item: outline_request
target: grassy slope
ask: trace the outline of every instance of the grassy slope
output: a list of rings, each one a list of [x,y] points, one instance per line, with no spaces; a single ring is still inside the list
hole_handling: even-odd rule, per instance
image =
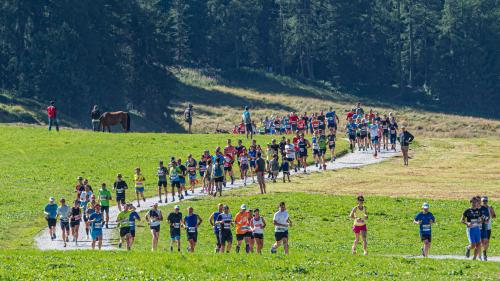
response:
[[[306,84],[291,78],[253,70],[244,70],[231,74],[212,71],[204,71],[184,68],[173,72],[183,84],[175,93],[178,97],[173,100],[172,110],[177,112],[179,124],[186,126],[181,117],[185,105],[189,102],[194,104],[197,117],[193,126],[197,131],[208,132],[214,132],[216,127],[230,129],[241,119],[241,112],[244,105],[252,105],[254,116],[254,120],[277,114],[282,115],[287,112],[293,111],[300,112],[317,112],[325,110],[332,106],[336,109],[340,118],[344,123],[344,112],[352,107],[360,98],[344,92],[340,92],[327,85],[319,83],[312,83]],[[406,124],[410,130],[419,136],[452,137],[496,136],[500,135],[500,121],[433,112],[428,110],[415,109],[419,104],[408,104],[408,106],[393,105],[390,100],[385,101],[362,98],[364,110],[372,108],[376,111],[383,113],[394,112],[401,124]]]
[[[0,157],[0,168],[3,174],[0,178],[0,214],[0,231],[2,235],[0,247],[32,247],[33,236],[45,225],[41,215],[44,206],[50,196],[72,198],[77,176],[87,177],[93,187],[97,189],[101,182],[113,183],[116,173],[122,173],[130,185],[134,167],[140,166],[146,179],[146,195],[151,197],[155,192],[156,165],[161,158],[166,161],[172,156],[180,157],[185,160],[190,152],[198,159],[204,150],[209,148],[212,154],[216,146],[224,147],[227,137],[231,137],[236,145],[236,136],[217,135],[155,134],[106,134],[75,130],[49,133],[43,128],[0,126],[2,153]],[[271,137],[267,136],[257,136],[258,143],[263,144],[269,142]],[[339,152],[345,151],[345,142],[339,142]],[[245,140],[244,145],[250,145]]]

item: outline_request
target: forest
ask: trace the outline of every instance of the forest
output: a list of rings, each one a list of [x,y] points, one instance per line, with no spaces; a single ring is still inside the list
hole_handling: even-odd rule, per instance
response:
[[[375,99],[378,93],[392,93],[399,96],[414,93],[427,96],[444,108],[465,110],[486,116],[498,116],[495,106],[500,103],[500,0],[222,0],[4,0],[0,5],[0,89],[15,96],[57,101],[76,115],[88,114],[91,104],[100,103],[138,109],[148,106],[162,107],[168,103],[178,81],[170,73],[171,67],[183,66],[221,69],[256,68],[305,80],[321,80],[348,91],[364,91]]]

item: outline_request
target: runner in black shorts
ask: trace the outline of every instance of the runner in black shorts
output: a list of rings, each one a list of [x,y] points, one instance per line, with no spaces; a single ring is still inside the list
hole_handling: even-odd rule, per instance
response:
[[[164,166],[163,161],[159,161],[159,166],[157,170],[158,183],[157,183],[159,199],[158,203],[162,203],[162,186],[165,192],[165,203],[167,203],[168,188],[167,183],[167,177],[169,173],[168,169]]]
[[[126,204],[126,202],[125,191],[128,187],[126,182],[122,180],[122,176],[121,174],[117,174],[117,178],[113,185],[113,190],[117,191],[116,192],[116,197],[117,205],[120,212],[122,210],[122,206]]]
[[[226,204],[223,208],[223,212],[218,215],[216,223],[219,227],[219,236],[220,248],[219,252],[222,253],[226,252],[229,253],[231,249],[233,238],[231,228],[234,224],[232,214],[229,213],[229,208]]]
[[[304,134],[302,133],[298,142],[297,145],[299,149],[299,156],[301,160],[303,169],[305,174],[307,171],[307,155],[308,157],[307,149],[310,148],[311,148],[311,146],[310,142],[306,139],[304,138]]]

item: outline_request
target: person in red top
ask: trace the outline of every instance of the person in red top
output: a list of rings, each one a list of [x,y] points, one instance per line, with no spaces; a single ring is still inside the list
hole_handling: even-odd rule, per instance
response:
[[[52,124],[56,126],[56,131],[59,131],[59,123],[57,119],[57,110],[55,106],[55,102],[53,101],[51,101],[49,106],[47,107],[48,121],[48,129],[50,132],[52,128]]]
[[[296,136],[294,136],[293,141],[294,148],[295,152],[295,157],[297,161],[297,166],[295,168],[297,169],[301,167],[301,156],[300,158],[298,143],[300,139],[300,133],[297,129],[296,134]]]
[[[234,183],[234,178],[232,168],[232,166],[234,162],[234,154],[232,154],[228,152],[227,153],[225,148],[224,151],[225,151],[224,160],[224,181],[225,183],[226,176],[228,173],[231,179],[231,185],[235,184]]]
[[[295,112],[292,112],[289,117],[289,119],[291,126],[292,131],[296,131],[297,130],[297,126],[299,118],[298,115],[297,116]]]
[[[354,114],[355,114],[355,109],[353,109],[347,113],[347,117],[346,120],[348,120],[352,119]]]

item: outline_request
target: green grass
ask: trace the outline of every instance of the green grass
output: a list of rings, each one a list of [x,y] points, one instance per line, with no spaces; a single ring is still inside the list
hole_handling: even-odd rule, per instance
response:
[[[148,252],[104,252],[97,254],[89,251],[77,252],[43,252],[30,250],[12,251],[0,250],[0,279],[5,280],[199,280],[498,280],[498,264],[466,261],[445,260],[441,261],[378,256],[366,257],[330,254],[324,255],[295,254],[287,256],[280,255],[276,256],[238,255],[232,254],[224,258],[214,254],[195,255],[185,254],[152,254]]]
[[[2,152],[0,158],[0,169],[2,173],[0,180],[0,214],[0,234],[0,248],[33,247],[33,236],[44,227],[43,208],[50,196],[74,199],[74,188],[77,176],[88,178],[91,185],[98,189],[100,183],[105,182],[111,185],[117,173],[122,173],[126,181],[130,184],[134,168],[140,166],[146,179],[146,197],[154,195],[156,188],[156,168],[159,159],[167,161],[172,156],[180,157],[185,161],[189,153],[193,153],[194,157],[198,158],[206,148],[213,152],[216,146],[224,147],[227,139],[232,138],[235,145],[238,137],[231,135],[217,135],[155,134],[151,133],[147,134],[132,133],[128,134],[107,134],[76,130],[64,130],[59,133],[49,133],[45,128],[33,127],[0,126]],[[256,136],[258,143],[263,144],[269,142],[272,136]],[[345,142],[339,142],[339,153],[345,152]],[[246,139],[243,143],[248,146]],[[130,191],[128,198],[132,198]]]

